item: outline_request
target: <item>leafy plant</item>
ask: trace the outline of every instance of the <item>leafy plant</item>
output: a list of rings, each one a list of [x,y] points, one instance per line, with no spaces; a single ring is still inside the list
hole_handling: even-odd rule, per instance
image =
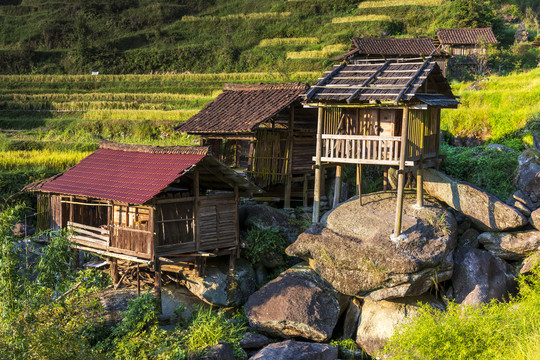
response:
[[[288,246],[287,242],[277,229],[267,229],[263,230],[258,228],[253,228],[248,230],[246,240],[248,248],[245,254],[247,260],[254,264],[261,261],[265,255],[274,252],[284,255],[284,249]]]

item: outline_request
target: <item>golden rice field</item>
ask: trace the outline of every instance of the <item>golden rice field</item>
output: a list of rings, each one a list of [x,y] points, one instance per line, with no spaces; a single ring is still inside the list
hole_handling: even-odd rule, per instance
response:
[[[332,18],[332,23],[336,24],[341,23],[363,22],[367,22],[382,21],[391,22],[392,20],[391,16],[385,15],[381,15],[372,14],[368,15],[364,15],[344,17],[340,17]]]
[[[302,37],[298,38],[279,38],[263,39],[258,45],[262,47],[266,46],[283,45],[303,45],[318,44],[320,41],[320,39],[316,37]]]
[[[83,120],[152,120],[150,121],[159,120],[177,121],[180,122],[186,120],[197,113],[201,109],[188,109],[172,110],[168,111],[164,110],[128,110],[106,109],[101,110],[90,110],[85,112],[83,116]]]
[[[325,47],[321,50],[303,51],[291,52],[287,52],[287,59],[302,59],[323,58],[327,58],[336,53],[344,52],[347,50],[347,46],[343,45],[330,45]]]
[[[50,170],[55,170],[60,171],[74,165],[91,153],[87,152],[68,151],[64,152],[45,150],[32,150],[30,151],[10,151],[0,152],[0,170],[12,170],[24,168],[34,168],[38,167]]]
[[[246,19],[257,19],[280,18],[285,18],[290,16],[292,14],[289,12],[268,12],[264,13],[258,13],[238,14],[234,14],[218,17],[220,16],[183,16],[181,20],[186,22],[199,21],[234,20],[239,19],[243,20]]]
[[[440,5],[446,0],[374,0],[370,1],[362,1],[358,6],[359,9],[380,8],[388,7],[407,6],[435,6]]]

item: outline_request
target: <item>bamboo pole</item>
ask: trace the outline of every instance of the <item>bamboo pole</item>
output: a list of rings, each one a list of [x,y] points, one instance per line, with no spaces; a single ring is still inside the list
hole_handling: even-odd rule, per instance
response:
[[[319,220],[320,210],[320,200],[321,178],[322,171],[321,166],[322,144],[322,137],[323,115],[323,109],[319,106],[318,112],[316,150],[315,173],[314,193],[313,212],[312,222],[316,224]]]
[[[396,213],[394,235],[395,239],[396,238],[401,235],[402,219],[403,208],[404,182],[405,180],[404,175],[406,155],[406,147],[408,127],[409,109],[406,105],[403,112],[403,119],[401,139],[400,162],[398,176],[397,202],[396,207]]]
[[[334,209],[338,206],[340,202],[342,182],[342,166],[337,164],[336,169],[336,173],[334,190],[333,207]]]
[[[356,175],[356,184],[357,192],[359,199],[359,203],[361,207],[363,205],[362,198],[362,191],[361,187],[362,179],[362,166],[361,164],[357,164]]]

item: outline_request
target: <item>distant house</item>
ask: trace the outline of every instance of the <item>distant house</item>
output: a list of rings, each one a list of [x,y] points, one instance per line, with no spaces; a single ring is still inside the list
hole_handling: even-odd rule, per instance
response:
[[[312,87],[305,97],[305,105],[318,107],[318,118],[316,155],[313,159],[315,163],[315,179],[313,217],[313,222],[319,222],[319,213],[322,168],[336,166],[336,185],[338,187],[342,164],[357,164],[357,189],[361,199],[360,185],[362,176],[362,165],[399,166],[397,215],[394,233],[396,237],[401,233],[402,204],[405,172],[417,171],[418,181],[418,206],[423,205],[422,169],[437,166],[439,162],[440,114],[442,108],[455,108],[459,104],[452,92],[449,84],[436,62],[430,60],[422,61],[408,59],[392,60],[381,59],[377,62],[370,60],[355,60],[335,66],[331,69]]]
[[[540,48],[540,36],[538,36],[531,44],[532,47]]]
[[[301,97],[309,88],[307,84],[299,83],[287,84],[256,84],[252,85],[226,84],[223,92],[213,101],[207,105],[197,114],[184,123],[175,128],[178,131],[200,136],[202,145],[210,146],[212,154],[227,164],[245,172],[253,182],[266,191],[267,195],[283,199],[285,207],[290,207],[291,197],[300,197],[307,206],[307,182],[314,175],[310,160],[315,153],[316,109],[306,109],[300,103]],[[299,182],[301,186],[293,188],[293,183]]]
[[[465,56],[481,54],[486,54],[486,45],[491,44],[497,44],[498,42],[492,30],[489,26],[488,28],[466,28],[444,29],[438,29],[434,40],[434,44],[451,55],[456,56],[460,55]]]
[[[23,190],[38,192],[38,206],[41,210],[39,223],[49,223],[51,229],[71,229],[69,238],[76,248],[108,257],[113,265],[119,258],[154,267],[158,288],[162,261],[167,267],[178,263],[179,255],[182,264],[201,264],[200,257],[210,253],[214,255],[229,255],[233,262],[239,251],[238,204],[240,192],[254,192],[260,189],[211,155],[206,147],[159,147],[119,144],[103,142],[96,151],[62,174],[29,185]]]

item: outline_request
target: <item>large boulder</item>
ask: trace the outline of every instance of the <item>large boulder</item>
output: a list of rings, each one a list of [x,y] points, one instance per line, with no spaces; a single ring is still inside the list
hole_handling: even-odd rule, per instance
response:
[[[311,343],[288,340],[278,343],[271,344],[262,349],[250,358],[249,360],[336,360],[338,355],[338,349],[330,345],[326,344]]]
[[[220,260],[208,263],[203,278],[191,273],[185,273],[185,285],[191,292],[202,300],[212,305],[224,307],[231,307],[244,305],[250,295],[256,291],[256,285],[255,274],[250,264],[246,261],[242,259],[237,259],[234,271],[229,271],[229,262]]]
[[[498,233],[486,232],[479,235],[478,240],[486,249],[496,256],[502,259],[509,260],[519,260],[523,259],[533,252],[540,249],[540,231],[534,230],[510,233]]]
[[[200,360],[235,360],[234,351],[233,347],[227,343],[220,343],[207,349],[204,354],[200,358]]]
[[[241,228],[246,229],[255,228],[263,230],[278,230],[282,236],[290,242],[294,241],[300,232],[296,226],[291,223],[291,218],[286,211],[265,205],[244,205],[239,208],[239,219]]]
[[[470,248],[462,248],[456,250],[454,256],[454,274],[452,278],[452,282],[454,291],[454,296],[456,303],[471,305],[490,302],[493,299],[502,300],[515,291],[517,285],[513,268],[508,263],[485,250]]]
[[[299,264],[287,270],[278,277],[252,295],[245,305],[245,311],[251,327],[256,330],[267,334],[286,338],[291,337],[300,337],[320,342],[328,340],[331,336],[341,311],[340,299],[341,295],[332,288],[329,283],[323,280],[312,270],[307,265]]]
[[[518,228],[523,226],[527,223],[527,219],[516,209],[502,202],[494,196],[471,184],[463,181],[459,181],[441,172],[434,169],[426,169],[424,172],[424,188],[429,194],[467,216],[480,228],[485,231],[505,231]]]
[[[405,194],[402,232],[407,239],[396,241],[392,234],[394,225],[396,202],[395,192],[381,192],[363,196],[363,203],[361,207],[356,197],[342,204],[327,215],[325,220],[326,228],[312,228],[299,236],[296,242],[286,249],[287,254],[310,260],[310,265],[337,290],[343,294],[370,298],[375,301],[391,298],[419,295],[425,292],[436,282],[450,279],[452,274],[452,252],[456,244],[456,222],[451,214],[434,201],[426,199],[424,208],[418,209],[415,205],[416,194],[411,193]]]
[[[423,295],[419,297],[409,297],[384,301],[374,302],[366,299],[362,308],[362,313],[360,322],[357,333],[356,342],[361,348],[371,356],[377,356],[393,333],[396,327],[404,321],[416,315],[419,308],[419,303],[423,303],[428,304],[439,310],[445,310],[444,304],[433,297],[429,295]]]
[[[518,158],[518,163],[519,165],[516,174],[515,182],[517,187],[524,193],[531,197],[535,201],[535,199],[540,199],[540,162],[538,153],[531,149],[528,149],[521,154]]]
[[[537,230],[540,230],[540,208],[538,209],[533,211],[531,214],[529,221]]]

